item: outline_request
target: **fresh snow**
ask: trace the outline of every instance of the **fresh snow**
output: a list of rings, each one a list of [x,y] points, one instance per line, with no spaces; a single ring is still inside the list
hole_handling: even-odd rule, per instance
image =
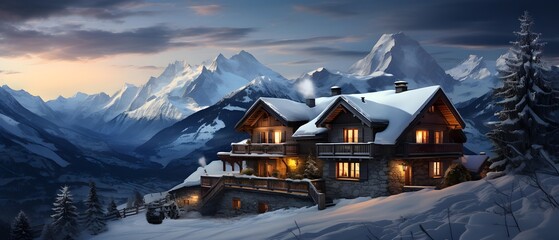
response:
[[[226,171],[223,171],[223,162],[220,160],[214,160],[204,167],[200,167],[186,178],[182,183],[175,186],[168,191],[172,191],[180,188],[185,187],[200,185],[200,177],[209,175],[214,176],[221,176],[227,174],[236,173],[232,170],[232,166],[230,164],[226,164]]]
[[[314,207],[284,209],[257,215],[247,215],[226,219],[221,218],[201,217],[197,214],[189,213],[185,218],[176,220],[165,219],[161,225],[149,225],[142,214],[109,223],[109,231],[96,236],[81,236],[85,239],[179,239],[187,238],[194,239],[314,239],[425,239],[429,238],[422,232],[421,226],[435,239],[507,239],[507,230],[505,226],[503,211],[497,204],[508,204],[508,195],[512,196],[510,204],[522,232],[518,232],[510,214],[506,216],[508,223],[511,239],[555,239],[558,232],[556,223],[559,219],[559,210],[551,208],[543,199],[542,192],[528,184],[525,176],[506,176],[496,179],[467,182],[441,190],[426,189],[421,191],[404,193],[387,197],[347,199],[338,200],[336,205],[321,211]],[[559,198],[559,177],[554,176],[540,175],[542,184],[555,198]],[[449,217],[452,227],[452,238],[449,228]]]
[[[224,110],[235,111],[246,111],[246,109],[241,107],[236,106],[232,106],[231,104],[226,105],[228,106],[223,107]]]
[[[57,164],[62,167],[66,167],[70,163],[65,160],[60,157],[60,156],[50,149],[44,146],[39,145],[35,144],[27,144],[23,145],[27,150],[33,153],[44,157],[49,159],[53,161]]]

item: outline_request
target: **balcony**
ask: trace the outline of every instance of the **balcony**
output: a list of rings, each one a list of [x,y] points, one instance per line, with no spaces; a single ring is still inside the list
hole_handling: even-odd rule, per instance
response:
[[[378,147],[372,143],[316,143],[317,152],[318,156],[323,157],[338,157],[342,156],[355,157],[372,157],[377,151],[375,151]]]
[[[232,154],[266,154],[289,155],[298,155],[298,145],[295,143],[278,143],[280,144],[265,143],[240,144],[235,143],[236,144],[232,144]]]
[[[428,144],[408,143],[402,143],[396,150],[396,155],[401,156],[424,156],[447,155],[463,155],[463,144],[459,143]]]

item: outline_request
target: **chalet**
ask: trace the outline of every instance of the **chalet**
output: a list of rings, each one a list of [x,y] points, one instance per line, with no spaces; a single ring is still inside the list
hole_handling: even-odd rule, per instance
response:
[[[318,204],[319,209],[325,208],[328,199],[385,196],[412,189],[433,188],[439,184],[447,168],[463,156],[463,144],[466,140],[464,132],[465,123],[442,89],[438,86],[407,90],[407,82],[397,81],[393,90],[356,94],[341,94],[340,87],[333,87],[331,96],[307,100],[303,103],[278,98],[259,98],[234,128],[239,131],[247,132],[251,138],[239,143],[233,143],[231,152],[221,152],[217,155],[223,162],[223,169],[227,163],[234,169],[242,170],[242,166],[253,169],[254,176],[230,175],[219,177],[201,177],[201,206],[209,214],[233,215],[248,212],[259,212],[293,206],[302,206]],[[323,175],[318,179],[293,180],[300,177],[301,167],[310,158],[317,159]]]

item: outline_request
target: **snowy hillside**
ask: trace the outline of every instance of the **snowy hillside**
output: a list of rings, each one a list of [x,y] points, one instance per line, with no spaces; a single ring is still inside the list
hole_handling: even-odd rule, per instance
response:
[[[493,180],[482,180],[464,183],[441,190],[425,190],[378,198],[361,198],[349,200],[339,200],[335,206],[318,212],[316,207],[279,210],[257,215],[247,215],[229,219],[202,218],[198,215],[191,213],[184,219],[173,220],[165,219],[161,225],[149,225],[142,214],[109,223],[109,231],[96,236],[82,235],[83,239],[181,239],[187,237],[193,239],[334,239],[430,239],[426,234],[435,239],[555,239],[557,235],[557,221],[559,221],[559,210],[551,207],[545,200],[542,191],[529,184],[530,180],[522,176],[507,176]],[[544,188],[556,198],[559,198],[559,176],[540,175]],[[499,205],[510,206],[518,225],[514,221],[511,213],[504,213]]]
[[[408,81],[411,88],[415,88],[423,86],[440,85],[446,90],[451,90],[456,81],[442,69],[431,55],[425,51],[417,41],[400,32],[393,34],[384,34],[378,41],[367,56],[353,64],[348,71],[351,73],[362,76],[367,75],[371,75],[379,72],[392,74],[396,79]]]
[[[483,57],[479,57],[475,55],[469,55],[469,57],[465,60],[455,67],[446,71],[446,73],[450,75],[455,79],[459,81],[463,81],[467,79],[474,79],[478,80],[486,78],[492,75],[491,71],[487,67]]]
[[[56,121],[60,120],[54,111],[38,96],[34,96],[30,94],[24,90],[15,90],[4,84],[1,88],[7,92],[13,97],[24,107],[30,111],[38,115],[51,121]]]

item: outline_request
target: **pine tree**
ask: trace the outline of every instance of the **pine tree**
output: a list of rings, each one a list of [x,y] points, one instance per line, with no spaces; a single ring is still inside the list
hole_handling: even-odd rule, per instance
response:
[[[558,145],[554,136],[558,134],[558,122],[552,113],[559,108],[559,93],[544,76],[544,71],[541,59],[542,48],[544,43],[540,42],[540,34],[532,32],[533,20],[526,11],[520,18],[520,31],[516,32],[517,40],[512,43],[513,45],[505,56],[505,66],[499,70],[499,75],[503,82],[503,86],[494,90],[494,97],[498,100],[497,104],[503,108],[496,114],[500,120],[495,123],[494,129],[487,134],[494,144],[496,157],[492,159],[491,169],[502,170],[502,173],[525,171],[527,166],[531,169],[542,165],[540,160],[555,158]]]
[[[85,204],[87,208],[85,212],[86,221],[85,226],[88,231],[93,235],[95,235],[106,230],[106,224],[103,210],[98,197],[96,190],[96,186],[94,182],[89,183],[90,190]]]
[[[140,206],[144,205],[144,199],[142,195],[136,190],[134,193],[134,207],[142,207]]]
[[[20,211],[18,215],[15,218],[13,222],[11,227],[10,238],[12,240],[32,240],[33,236],[30,224],[27,217],[23,211]]]
[[[76,209],[78,209],[74,205],[72,195],[67,185],[60,189],[60,193],[57,194],[57,198],[53,204],[54,205],[53,210],[54,214],[50,216],[54,219],[52,224],[55,234],[59,236],[63,239],[73,239],[77,236],[78,232],[78,225]]]
[[[120,213],[117,208],[117,206],[113,199],[112,199],[107,208],[107,216],[110,217],[121,218]]]
[[[317,165],[317,163],[314,157],[310,155],[309,155],[306,160],[305,162],[304,169],[304,176],[311,179],[318,178],[321,176],[321,172]]]
[[[54,240],[56,239],[54,231],[52,226],[49,222],[49,224],[44,224],[40,239],[43,240]]]

